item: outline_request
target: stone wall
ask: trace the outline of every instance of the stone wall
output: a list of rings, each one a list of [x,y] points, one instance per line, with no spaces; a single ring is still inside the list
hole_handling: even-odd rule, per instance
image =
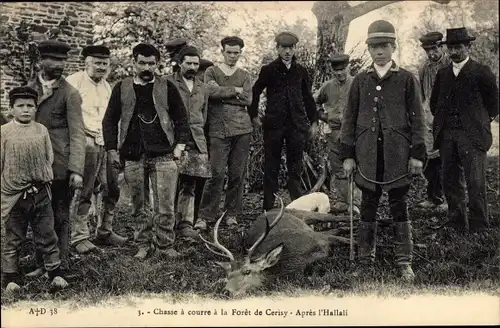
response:
[[[34,42],[40,41],[41,38],[46,38],[54,27],[58,27],[61,32],[54,39],[68,43],[71,47],[64,75],[69,75],[82,68],[84,64],[80,56],[81,49],[87,44],[92,42],[93,34],[92,16],[93,4],[90,2],[29,2],[21,3],[17,2],[9,3],[4,2],[0,6],[0,25],[4,34],[8,26],[18,27],[23,20],[26,22],[38,37]],[[7,74],[8,69],[3,62],[0,66],[1,86],[1,111],[4,115],[8,107],[8,93],[12,88],[23,84],[23,79],[15,72]],[[6,42],[2,36],[2,47],[6,51],[16,46],[12,41]],[[21,62],[21,58],[14,58],[17,62]],[[19,41],[17,46],[22,45]]]

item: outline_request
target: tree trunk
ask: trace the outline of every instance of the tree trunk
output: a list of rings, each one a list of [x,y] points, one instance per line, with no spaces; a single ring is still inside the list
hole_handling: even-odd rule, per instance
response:
[[[330,68],[327,64],[329,56],[339,53],[345,52],[345,45],[347,38],[351,21],[367,13],[393,3],[401,1],[399,0],[391,1],[368,1],[351,7],[347,1],[317,1],[313,6],[312,11],[317,19],[317,52],[315,86],[319,85],[326,80],[331,77]],[[442,4],[447,4],[451,0],[433,0]]]

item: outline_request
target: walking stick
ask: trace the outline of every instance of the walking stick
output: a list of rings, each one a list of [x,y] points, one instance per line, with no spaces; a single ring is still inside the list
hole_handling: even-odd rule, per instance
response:
[[[354,253],[353,232],[353,173],[351,173],[348,178],[349,188],[349,205],[350,225],[350,261],[354,261]]]

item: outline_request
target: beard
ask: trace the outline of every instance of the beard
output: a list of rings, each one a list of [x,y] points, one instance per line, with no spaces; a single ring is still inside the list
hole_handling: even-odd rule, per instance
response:
[[[194,78],[196,75],[196,71],[192,70],[188,70],[182,75],[187,79],[194,79]]]

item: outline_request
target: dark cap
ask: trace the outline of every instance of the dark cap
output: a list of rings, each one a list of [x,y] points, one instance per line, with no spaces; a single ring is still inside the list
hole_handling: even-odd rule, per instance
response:
[[[9,100],[11,104],[17,99],[21,98],[22,99],[30,98],[35,100],[35,102],[36,102],[38,98],[38,94],[36,90],[28,86],[22,86],[20,87],[16,87],[12,89],[9,93]]]
[[[85,59],[88,55],[89,56],[100,58],[109,58],[110,56],[110,52],[109,48],[103,45],[91,45],[84,47],[82,50],[81,54]]]
[[[461,28],[457,28],[447,29],[446,34],[446,40],[440,43],[443,44],[457,44],[468,43],[472,41],[476,40],[476,37],[470,36],[467,31],[468,30],[464,27],[459,27]]]
[[[184,46],[179,52],[177,56],[177,60],[179,61],[179,65],[180,64],[185,56],[196,56],[200,58],[200,56],[197,48],[193,46]]]
[[[200,59],[200,63],[199,70],[201,71],[205,70],[210,67],[214,65],[214,63],[208,60],[204,59]]]
[[[240,37],[236,36],[225,36],[221,41],[221,45],[223,48],[226,44],[232,46],[238,45],[241,48],[245,47],[244,46],[244,42]]]
[[[277,44],[285,47],[289,47],[294,45],[299,42],[299,39],[297,35],[291,32],[285,31],[276,35],[275,40]]]
[[[42,57],[46,56],[55,58],[66,59],[68,58],[68,53],[71,49],[69,45],[63,42],[55,40],[47,40],[42,42],[38,45],[38,49]]]
[[[421,43],[421,47],[425,49],[430,48],[432,48],[440,45],[440,41],[442,40],[443,36],[443,34],[439,32],[431,32],[426,34],[419,38],[419,39]]]
[[[170,52],[183,47],[187,45],[187,39],[183,38],[177,38],[166,42],[164,45],[168,52]]]
[[[332,56],[328,59],[331,64],[332,68],[337,69],[342,69],[348,66],[350,58],[350,56],[346,54],[337,54]]]
[[[158,49],[152,45],[150,44],[144,43],[140,43],[134,47],[133,50],[133,57],[136,58],[139,54],[148,57],[154,55],[158,60],[160,57],[160,53]]]
[[[394,42],[396,38],[395,28],[390,22],[383,20],[378,20],[369,25],[368,32],[366,43],[369,44],[376,44],[390,42]]]

